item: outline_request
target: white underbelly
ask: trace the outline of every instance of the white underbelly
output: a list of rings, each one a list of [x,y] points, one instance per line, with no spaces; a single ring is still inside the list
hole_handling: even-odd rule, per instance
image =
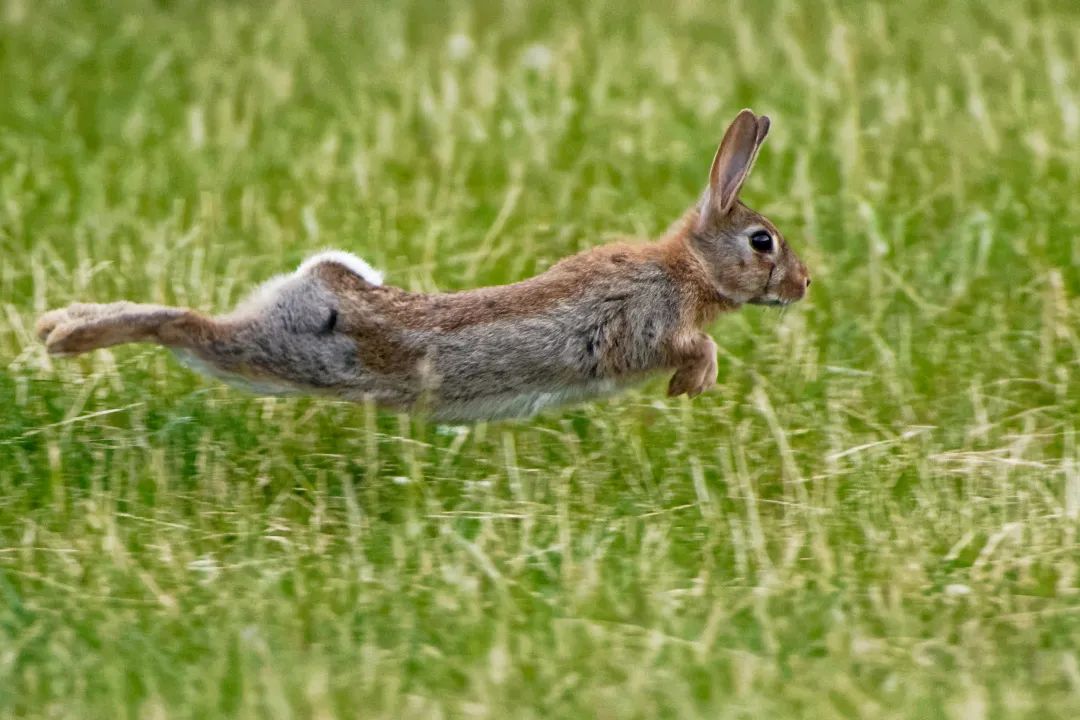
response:
[[[548,408],[599,398],[613,394],[635,382],[632,378],[620,381],[605,379],[588,381],[549,390],[527,390],[522,392],[485,395],[465,400],[456,400],[439,403],[431,409],[431,418],[443,422],[490,420],[530,417]],[[313,392],[296,386],[286,381],[269,378],[254,378],[235,372],[227,371],[206,362],[188,350],[173,347],[173,352],[179,362],[197,372],[253,394],[264,395],[293,395]],[[344,395],[349,400],[373,396],[378,400],[380,393],[375,391],[370,394],[362,394],[354,398]]]
[[[507,393],[481,396],[473,399],[452,401],[441,404],[434,408],[432,415],[436,420],[491,420],[530,417],[547,408],[601,397],[615,393],[626,385],[606,378],[544,391],[526,391],[518,393]]]

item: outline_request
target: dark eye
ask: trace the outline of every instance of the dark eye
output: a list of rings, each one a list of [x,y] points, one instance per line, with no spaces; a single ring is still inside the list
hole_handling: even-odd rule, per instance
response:
[[[750,236],[750,242],[752,249],[760,253],[768,253],[772,251],[773,247],[773,238],[767,231],[758,231]]]

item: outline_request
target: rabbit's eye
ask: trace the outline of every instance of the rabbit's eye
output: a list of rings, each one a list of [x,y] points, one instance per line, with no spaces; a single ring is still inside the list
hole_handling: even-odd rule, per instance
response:
[[[753,250],[762,253],[768,253],[772,251],[773,247],[773,238],[767,231],[758,231],[750,236],[750,243]]]

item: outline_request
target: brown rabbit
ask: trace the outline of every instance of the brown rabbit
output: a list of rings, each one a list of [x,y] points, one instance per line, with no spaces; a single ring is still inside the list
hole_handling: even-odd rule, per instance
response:
[[[666,236],[650,244],[608,244],[563,260],[542,274],[519,283],[444,294],[414,293],[381,284],[382,276],[357,257],[341,252],[322,253],[306,260],[295,273],[270,280],[230,314],[212,319],[189,309],[129,303],[77,304],[43,315],[36,330],[52,354],[75,354],[123,343],[152,342],[171,348],[181,359],[214,376],[270,393],[311,392],[398,408],[424,408],[440,420],[470,420],[528,416],[548,406],[606,395],[659,371],[674,370],[667,394],[696,396],[717,381],[716,344],[702,329],[719,313],[749,303],[781,305],[802,299],[810,282],[807,270],[771,222],[738,201],[738,194],[770,126],[769,119],[743,109],[728,128],[713,161],[707,191]]]

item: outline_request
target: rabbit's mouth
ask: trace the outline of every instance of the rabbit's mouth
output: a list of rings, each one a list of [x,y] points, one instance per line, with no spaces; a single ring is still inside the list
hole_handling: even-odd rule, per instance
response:
[[[770,306],[779,306],[785,303],[777,296],[770,297],[770,287],[776,268],[776,264],[771,264],[769,268],[769,273],[762,290],[761,295],[755,298],[750,299],[748,302],[752,304]]]
[[[748,303],[756,305],[778,307],[785,307],[802,299],[805,294],[805,289],[810,283],[806,279],[801,292],[792,288],[789,282],[786,283],[783,276],[774,286],[772,281],[776,267],[774,265],[770,270],[768,277],[760,295],[747,301]]]

